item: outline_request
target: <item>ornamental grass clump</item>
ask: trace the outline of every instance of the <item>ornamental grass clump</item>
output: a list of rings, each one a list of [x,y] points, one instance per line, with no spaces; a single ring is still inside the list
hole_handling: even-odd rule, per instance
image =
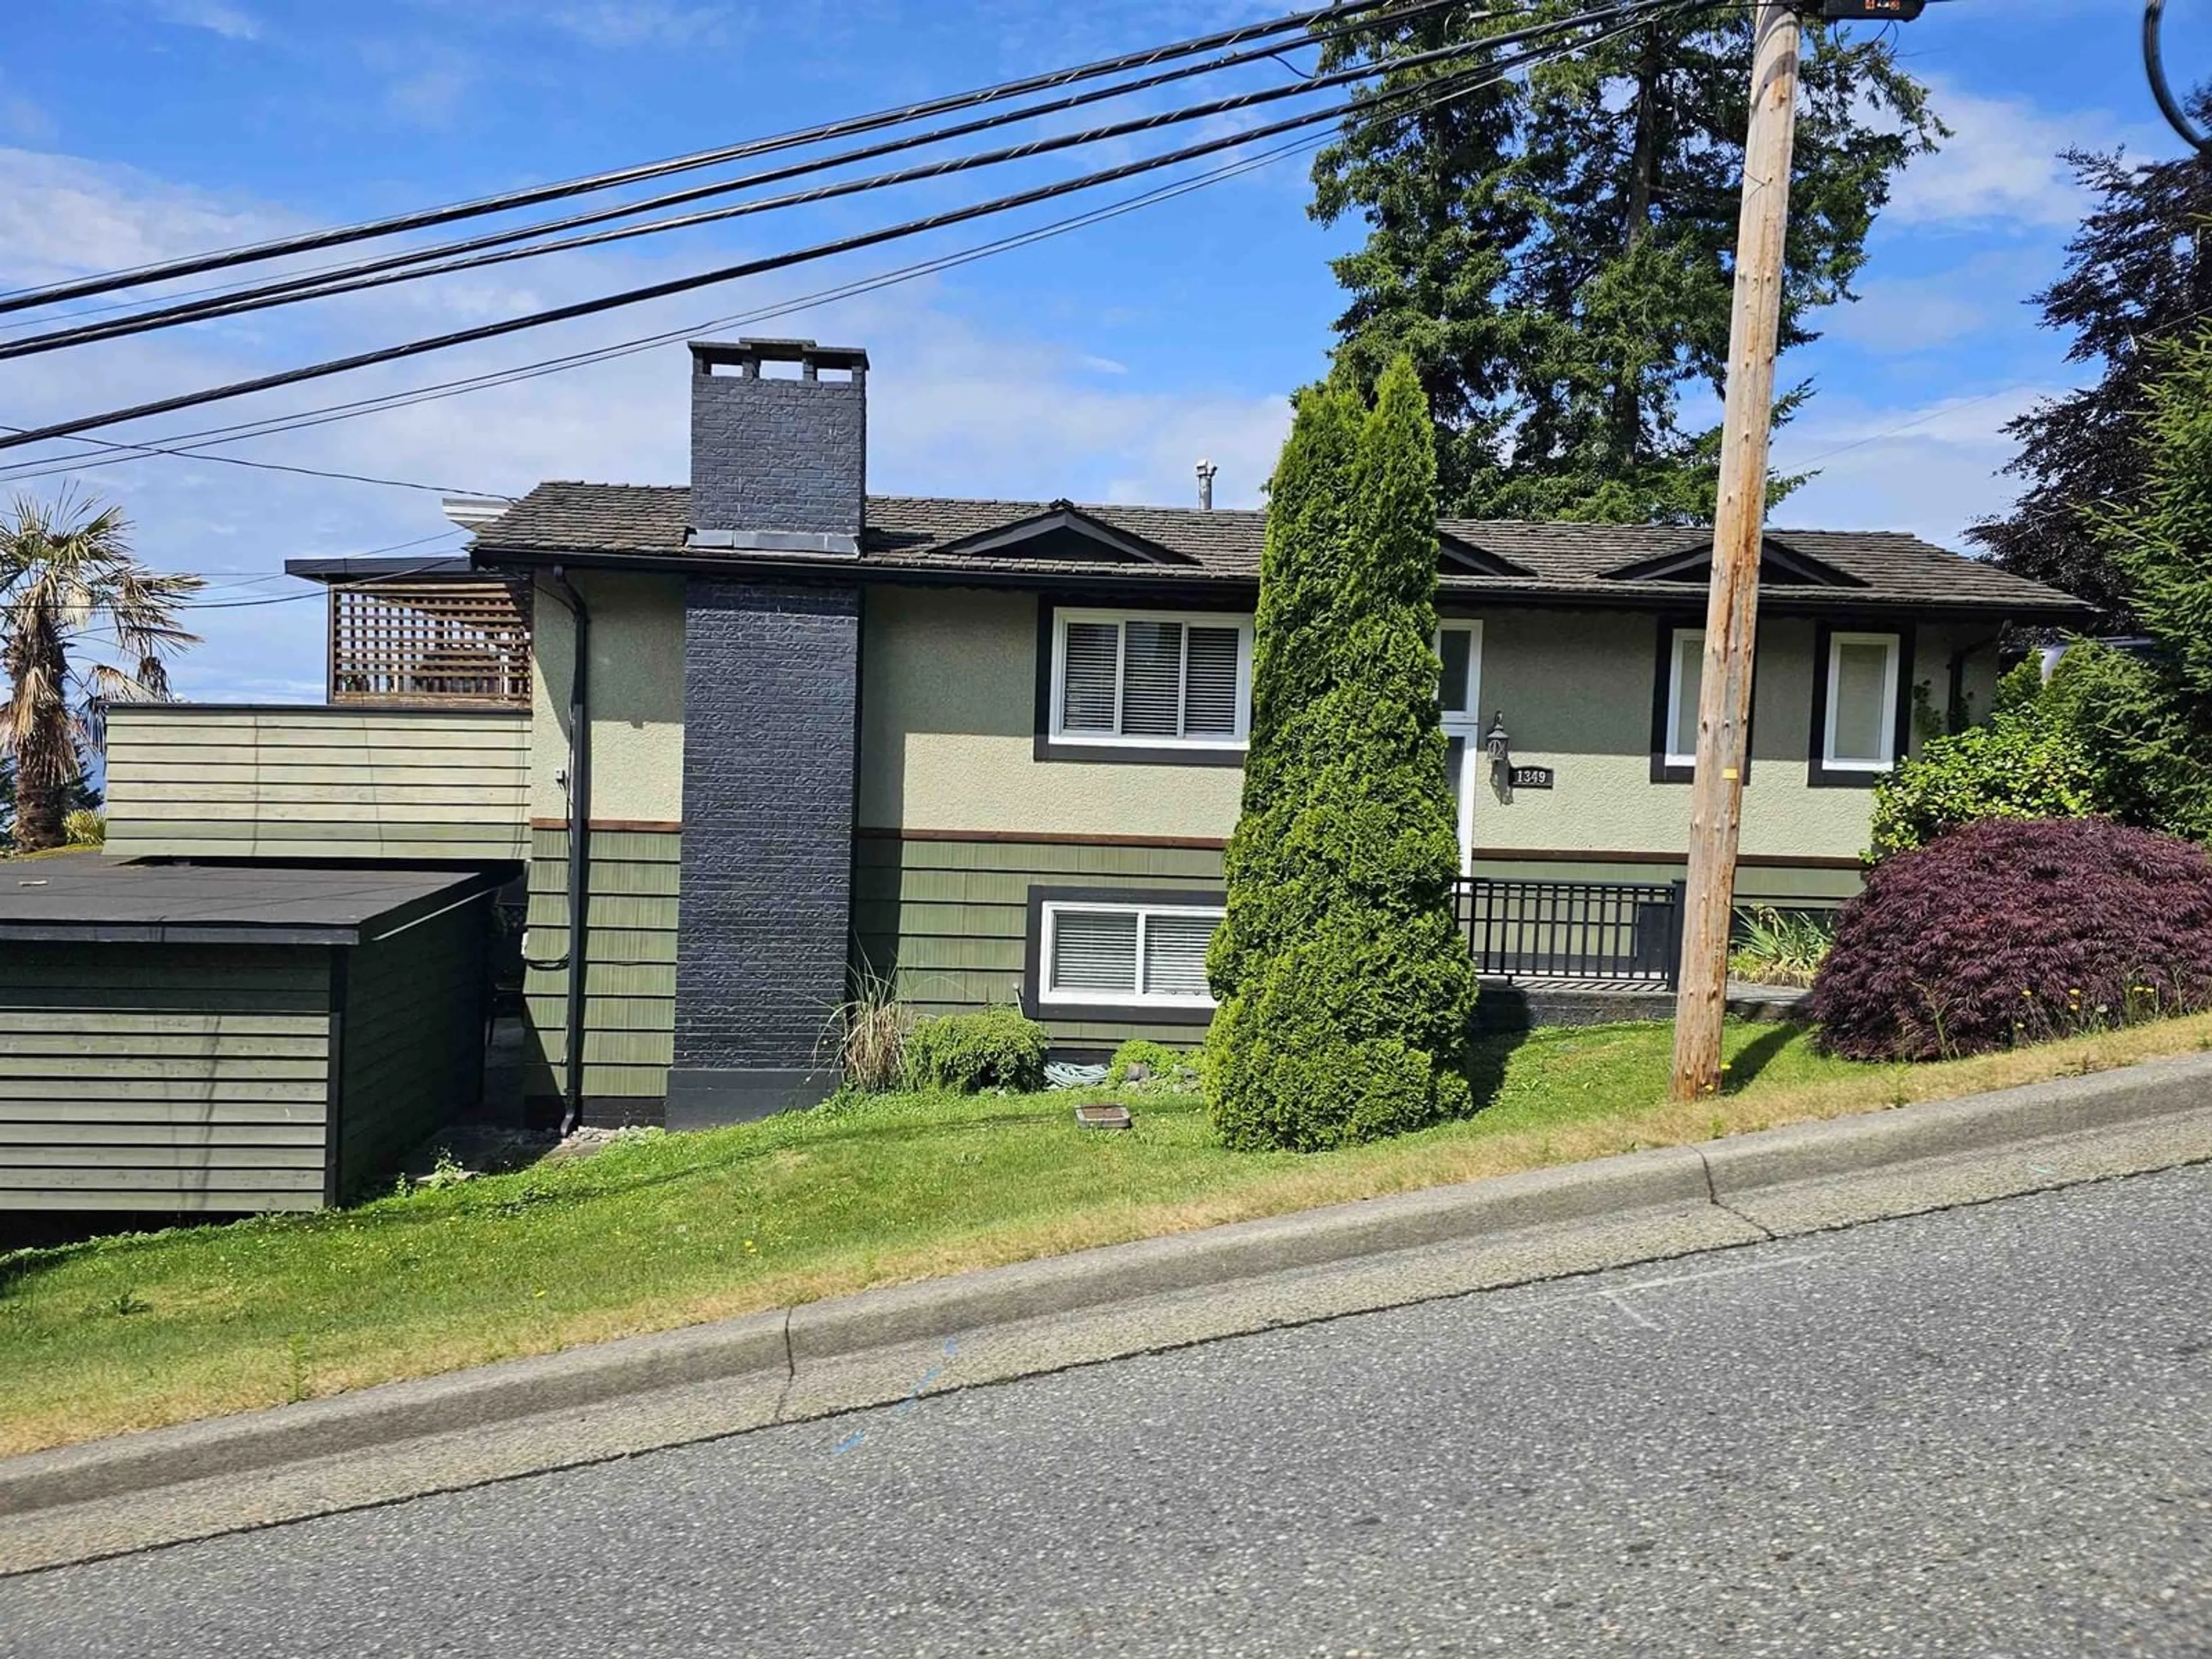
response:
[[[1834,943],[1805,1006],[1823,1049],[1854,1060],[1917,1061],[1969,1054],[2212,1007],[2212,853],[2176,837],[2101,821],[1989,819],[1886,860],[1869,873],[1864,890],[1844,908]]]

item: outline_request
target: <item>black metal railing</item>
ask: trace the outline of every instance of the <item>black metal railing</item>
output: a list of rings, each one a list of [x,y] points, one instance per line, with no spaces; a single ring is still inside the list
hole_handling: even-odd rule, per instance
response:
[[[1641,981],[1675,989],[1681,942],[1684,883],[1646,884],[1476,878],[1462,879],[1458,891],[1459,912],[1479,973],[1495,976]]]

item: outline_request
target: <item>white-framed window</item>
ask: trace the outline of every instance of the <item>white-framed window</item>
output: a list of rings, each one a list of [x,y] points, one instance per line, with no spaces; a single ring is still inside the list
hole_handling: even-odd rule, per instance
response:
[[[1455,811],[1463,874],[1471,870],[1474,815],[1483,742],[1483,727],[1480,712],[1482,630],[1480,622],[1452,620],[1439,623],[1435,641],[1441,667],[1439,690],[1442,726],[1447,740],[1448,777]]]
[[[1218,613],[1076,611],[1056,611],[1053,635],[1050,737],[1056,742],[1140,747],[1235,748],[1243,746],[1249,733],[1252,625],[1251,618]]]
[[[1125,904],[1047,901],[1042,907],[1038,997],[1045,1004],[1115,1004],[1138,1006],[1212,1007],[1213,1002],[1205,973],[1209,943],[1224,914],[1222,908],[1146,902]]]
[[[1694,768],[1696,758],[1705,633],[1703,629],[1674,629],[1669,650],[1668,686],[1664,738],[1664,762],[1670,767]]]
[[[1821,764],[1832,770],[1875,772],[1886,770],[1894,763],[1901,638],[1896,634],[1834,632],[1829,637]]]

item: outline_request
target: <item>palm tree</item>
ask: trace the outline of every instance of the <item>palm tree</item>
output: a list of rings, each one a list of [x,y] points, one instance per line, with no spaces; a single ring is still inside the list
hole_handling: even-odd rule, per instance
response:
[[[107,702],[168,699],[165,658],[198,639],[179,625],[181,602],[204,585],[197,575],[155,574],[132,556],[122,513],[66,490],[52,504],[19,495],[0,525],[0,659],[9,681],[9,702],[0,721],[0,748],[15,760],[16,846],[31,851],[61,844],[63,811],[82,773],[80,748],[97,750],[102,736],[101,708]]]

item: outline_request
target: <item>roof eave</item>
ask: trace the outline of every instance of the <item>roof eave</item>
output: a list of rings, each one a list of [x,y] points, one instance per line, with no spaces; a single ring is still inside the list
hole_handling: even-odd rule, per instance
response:
[[[1042,568],[1022,570],[872,562],[868,557],[830,559],[795,556],[720,557],[699,550],[478,545],[472,556],[487,564],[620,569],[724,576],[775,576],[802,580],[940,587],[974,587],[1048,592],[1095,590],[1103,586],[1169,587],[1179,592],[1245,592],[1257,590],[1257,575],[1152,564],[1064,570]],[[2072,624],[2093,619],[2094,610],[2077,601],[2040,602],[1955,596],[1941,601],[1860,587],[1773,594],[1766,607],[1775,614],[1850,613]],[[1441,600],[1478,600],[1531,607],[1594,608],[1661,613],[1695,608],[1704,604],[1704,590],[1688,586],[1679,592],[1594,584],[1582,591],[1545,586],[1511,578],[1445,573],[1438,592]]]

